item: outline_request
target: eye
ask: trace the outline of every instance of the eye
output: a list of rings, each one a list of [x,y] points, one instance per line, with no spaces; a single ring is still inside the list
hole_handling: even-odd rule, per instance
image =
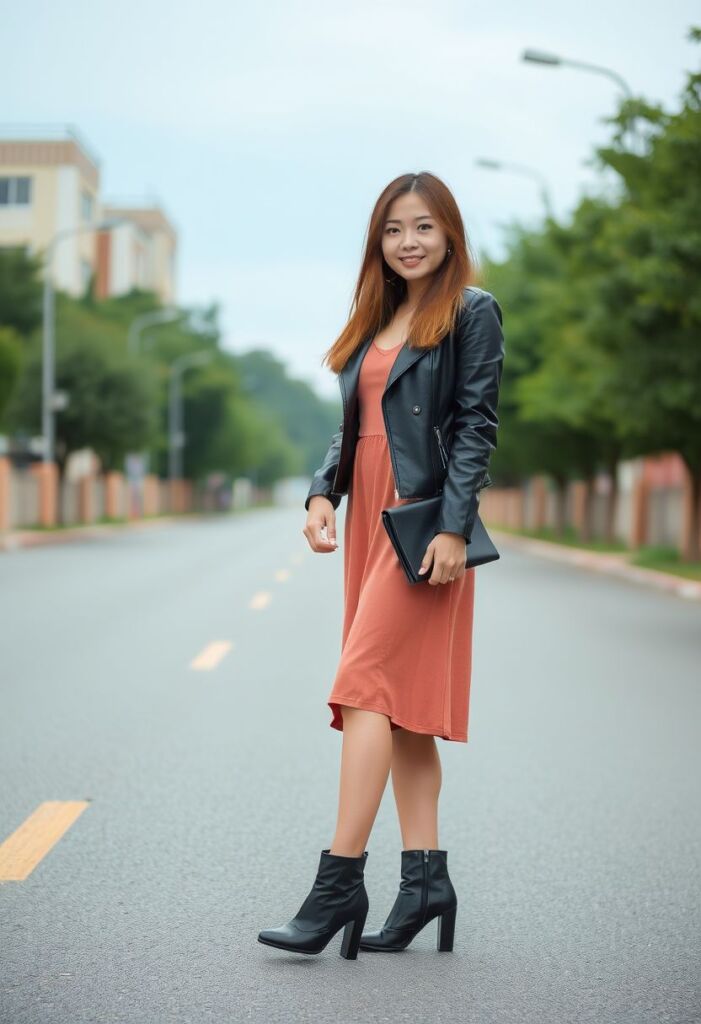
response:
[[[433,225],[425,223],[420,224],[422,225],[418,225],[421,227],[425,227],[431,229],[433,228]]]
[[[395,230],[399,230],[393,227],[388,227],[390,228],[387,228],[385,233],[389,233]]]

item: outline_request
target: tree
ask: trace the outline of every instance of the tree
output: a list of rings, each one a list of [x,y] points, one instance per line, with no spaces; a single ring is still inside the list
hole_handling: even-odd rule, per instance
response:
[[[22,248],[0,249],[0,423],[4,422],[4,414],[11,394],[21,371],[22,359],[27,337],[41,322],[41,264],[38,258],[27,255]]]
[[[660,107],[638,102],[623,108],[613,120],[618,129],[611,146],[597,150],[600,162],[619,172],[624,190],[616,216],[603,225],[601,242],[615,257],[605,278],[600,279],[596,331],[609,352],[615,353],[618,370],[616,382],[617,414],[626,441],[641,452],[677,451],[685,462],[692,488],[692,527],[684,557],[699,561],[699,533],[701,529],[701,175],[701,73],[690,73],[683,94],[680,112],[669,114]],[[644,154],[630,153],[621,142],[632,113],[647,130],[647,148]],[[701,41],[701,29],[691,29],[690,37]]]
[[[105,469],[121,468],[126,453],[145,447],[153,437],[155,426],[155,401],[153,376],[144,372],[143,366],[128,362],[119,346],[121,332],[101,322],[78,304],[60,295],[56,352],[56,388],[68,392],[68,407],[56,413],[56,460],[62,480],[67,459],[72,451],[85,447],[95,450]],[[12,428],[39,431],[41,420],[41,374],[42,362],[40,338],[35,336],[23,364],[22,373],[9,403],[7,416]]]

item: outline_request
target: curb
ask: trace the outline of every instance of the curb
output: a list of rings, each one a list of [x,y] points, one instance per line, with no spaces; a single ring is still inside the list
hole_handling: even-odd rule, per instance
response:
[[[88,539],[97,539],[130,530],[144,529],[167,525],[172,523],[211,518],[215,513],[158,516],[154,519],[134,520],[119,524],[94,524],[71,527],[56,531],[10,530],[0,535],[0,552],[80,541]]]
[[[660,590],[688,600],[701,602],[701,582],[677,576],[661,571],[631,565],[628,560],[630,556],[626,553],[600,553],[502,532],[496,527],[489,526],[489,531],[500,543],[513,546],[538,556],[565,563],[596,572],[617,576],[628,581]]]

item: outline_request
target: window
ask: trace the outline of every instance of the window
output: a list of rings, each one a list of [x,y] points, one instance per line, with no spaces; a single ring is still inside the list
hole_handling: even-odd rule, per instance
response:
[[[15,179],[16,185],[16,203],[24,205],[28,205],[30,201],[30,177],[19,177]]]
[[[0,205],[4,206],[11,205],[29,205],[31,201],[31,178],[27,176],[15,177],[0,177]]]
[[[85,223],[91,223],[93,218],[93,207],[94,209],[93,196],[88,192],[84,190],[81,193],[81,212],[82,218]]]

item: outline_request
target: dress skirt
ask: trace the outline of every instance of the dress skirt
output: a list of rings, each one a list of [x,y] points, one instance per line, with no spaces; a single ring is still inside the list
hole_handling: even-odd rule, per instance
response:
[[[467,742],[471,671],[475,568],[471,568],[453,582],[432,586],[426,581],[411,585],[406,578],[382,521],[381,509],[409,503],[412,499],[395,499],[395,485],[387,439],[383,431],[358,437],[348,492],[344,534],[344,609],[341,656],[328,701],[332,716],[331,727],[343,731],[341,704],[388,715],[391,729],[401,728],[459,742]]]

